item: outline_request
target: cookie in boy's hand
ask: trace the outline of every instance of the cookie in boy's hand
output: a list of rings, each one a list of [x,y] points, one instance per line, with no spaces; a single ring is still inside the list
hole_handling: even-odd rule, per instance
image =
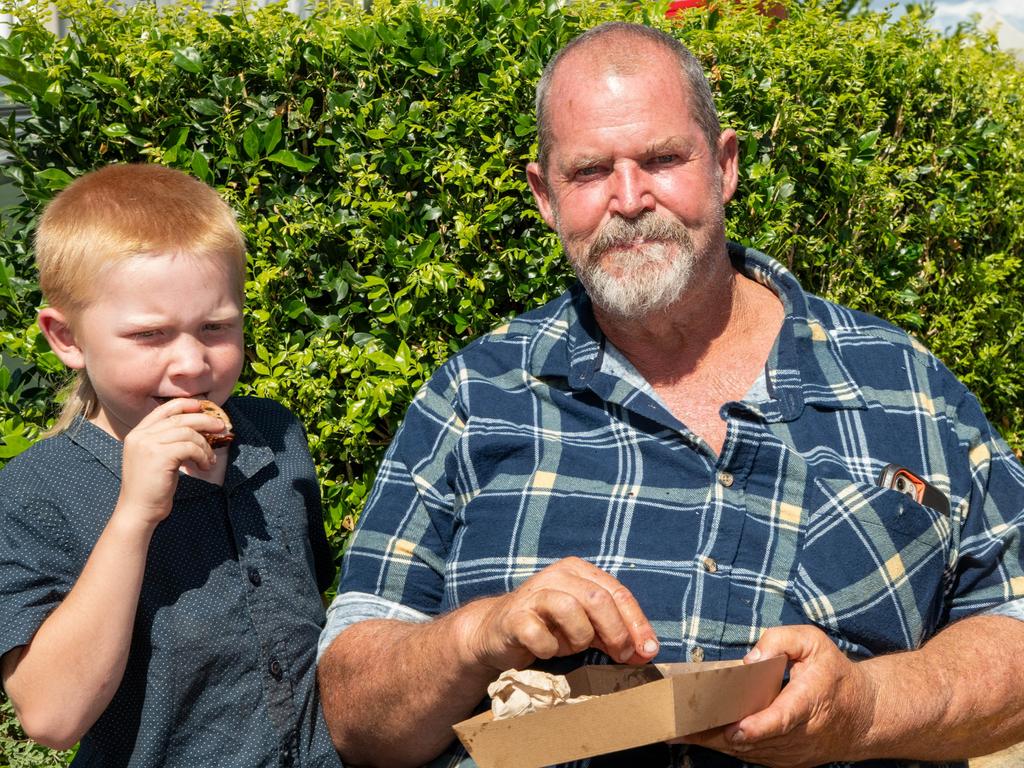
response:
[[[234,438],[233,426],[229,418],[222,408],[211,401],[207,400],[199,400],[202,412],[215,417],[224,423],[224,427],[220,432],[212,433],[203,433],[203,435],[212,448],[217,448],[230,444]]]

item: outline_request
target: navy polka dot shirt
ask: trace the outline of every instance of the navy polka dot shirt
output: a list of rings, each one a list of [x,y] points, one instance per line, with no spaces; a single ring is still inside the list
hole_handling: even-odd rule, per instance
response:
[[[317,480],[301,425],[285,408],[269,400],[232,397],[225,406],[236,431],[223,488],[189,476],[181,476],[170,516],[157,527],[151,542],[126,672],[110,705],[82,740],[74,766],[173,766],[257,768],[263,766],[340,766],[322,718],[315,677],[315,648],[324,619],[321,591],[329,586],[335,572],[324,533]],[[122,443],[81,418],[66,432],[39,442],[0,471],[0,654],[27,643],[48,615],[70,591],[111,514],[119,495]]]

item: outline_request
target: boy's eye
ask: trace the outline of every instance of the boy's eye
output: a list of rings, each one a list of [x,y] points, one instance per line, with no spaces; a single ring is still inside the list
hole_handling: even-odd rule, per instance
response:
[[[137,331],[132,334],[134,338],[142,340],[151,339],[158,337],[161,332],[158,330],[146,330],[144,331]]]
[[[207,332],[220,332],[225,330],[229,328],[230,324],[226,322],[221,322],[217,323],[207,323],[203,325],[203,330]]]

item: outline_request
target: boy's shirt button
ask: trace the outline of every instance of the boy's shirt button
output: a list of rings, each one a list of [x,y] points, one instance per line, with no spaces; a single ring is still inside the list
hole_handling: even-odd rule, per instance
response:
[[[283,676],[283,671],[282,667],[277,659],[272,657],[269,664],[269,670],[271,675],[275,680],[280,681]]]
[[[260,573],[258,569],[254,567],[250,566],[248,570],[248,577],[251,583],[255,586],[260,586],[262,582],[262,578]]]

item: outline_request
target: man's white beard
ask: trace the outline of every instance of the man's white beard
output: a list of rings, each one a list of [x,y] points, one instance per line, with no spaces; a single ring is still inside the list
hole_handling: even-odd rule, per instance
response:
[[[635,219],[614,219],[607,224],[583,256],[576,254],[563,237],[563,247],[594,305],[611,316],[625,319],[638,319],[666,310],[683,296],[692,283],[696,261],[694,244],[687,229],[679,222],[666,219],[651,211]],[[603,256],[608,250],[616,250],[609,258]],[[615,275],[605,270],[614,267]],[[648,241],[635,246],[641,240]],[[608,263],[602,265],[603,257]]]

